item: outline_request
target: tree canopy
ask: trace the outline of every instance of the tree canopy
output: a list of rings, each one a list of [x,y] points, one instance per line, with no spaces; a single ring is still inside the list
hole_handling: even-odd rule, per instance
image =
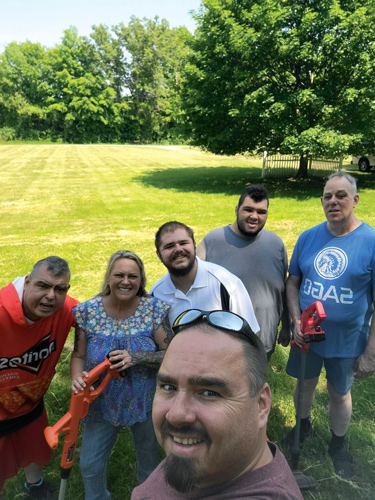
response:
[[[271,152],[294,153],[300,156],[300,175],[307,174],[307,157],[317,155],[331,158],[358,148],[362,140],[372,140],[375,135],[374,121],[371,117],[375,103],[375,7],[372,1],[337,0],[203,0],[200,11],[196,15],[198,26],[194,36],[189,39],[191,54],[183,76],[182,98],[194,141],[212,152],[230,154],[242,152],[267,150]]]

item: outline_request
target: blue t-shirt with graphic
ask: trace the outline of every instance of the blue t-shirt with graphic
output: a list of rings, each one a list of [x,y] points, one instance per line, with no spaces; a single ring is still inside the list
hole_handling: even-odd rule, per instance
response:
[[[364,222],[353,231],[343,236],[336,237],[327,229],[327,221],[306,231],[300,235],[294,249],[289,268],[289,273],[302,279],[299,294],[300,306],[302,310],[317,300],[321,301],[325,310],[326,318],[321,325],[326,334],[326,341],[311,344],[311,350],[323,357],[356,357],[362,354],[365,348],[369,329],[369,323],[373,310],[373,300],[372,295],[375,288],[375,230]]]

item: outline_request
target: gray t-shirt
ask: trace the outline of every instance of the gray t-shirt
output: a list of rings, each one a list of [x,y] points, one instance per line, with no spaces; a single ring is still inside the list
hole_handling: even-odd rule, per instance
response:
[[[206,260],[221,265],[240,278],[249,293],[260,328],[260,337],[264,344],[267,352],[272,351],[275,345],[279,325],[283,308],[283,294],[285,294],[285,281],[287,270],[287,253],[283,242],[279,236],[263,228],[255,237],[244,238],[234,233],[228,225],[211,231],[204,237],[203,242],[206,252]]]

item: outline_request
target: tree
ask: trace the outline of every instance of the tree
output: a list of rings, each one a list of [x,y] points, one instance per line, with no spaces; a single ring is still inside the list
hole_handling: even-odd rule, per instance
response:
[[[167,20],[158,18],[150,19],[145,18],[141,19],[132,16],[127,27],[122,23],[114,28],[115,32],[127,58],[126,73],[124,77],[124,92],[128,97],[128,102],[138,125],[137,139],[141,141],[157,141],[161,139],[166,139],[173,128],[179,122],[178,113],[174,104],[178,97],[176,91],[179,81],[179,75],[186,53],[183,36],[187,33],[186,28],[170,28]]]
[[[127,86],[127,76],[129,72],[129,65],[120,39],[115,34],[111,33],[106,25],[101,24],[92,26],[93,30],[89,37],[94,41],[96,52],[96,64],[100,68],[103,75],[111,87],[116,91],[116,102],[122,102],[124,95],[124,90]]]
[[[44,108],[48,92],[43,83],[48,71],[45,52],[41,45],[29,42],[19,43],[13,42],[8,44],[0,58],[0,108],[1,126],[13,131],[15,136],[26,139],[31,138],[37,138],[46,130],[46,114]]]
[[[52,134],[54,138],[61,137],[66,141],[78,143],[103,142],[117,142],[120,137],[122,119],[128,108],[124,103],[116,102],[116,92],[110,85],[99,62],[99,56],[94,46],[87,37],[80,37],[75,27],[65,31],[62,43],[49,51],[51,74],[50,86],[51,90],[48,102],[48,112],[52,127]]]
[[[307,159],[313,155],[333,157],[356,148],[364,138],[372,140],[375,136],[375,121],[371,119],[375,94],[375,8],[372,1],[341,0],[203,0],[200,11],[195,15],[198,25],[195,36],[190,39],[192,54],[185,71],[182,98],[189,120],[194,141],[213,152],[230,154],[254,150],[298,154],[300,158],[299,176],[307,176]]]

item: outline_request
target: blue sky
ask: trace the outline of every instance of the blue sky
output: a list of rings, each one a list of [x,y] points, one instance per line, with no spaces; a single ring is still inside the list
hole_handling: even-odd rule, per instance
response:
[[[110,27],[121,22],[127,24],[131,16],[152,18],[157,15],[168,20],[171,27],[185,25],[190,31],[194,31],[195,24],[189,14],[189,10],[198,10],[201,0],[62,0],[0,0],[0,51],[11,41],[23,42],[27,40],[40,43],[45,46],[52,46],[60,41],[63,35],[63,31],[71,26],[77,26],[79,35],[88,36],[92,25],[105,24]]]

